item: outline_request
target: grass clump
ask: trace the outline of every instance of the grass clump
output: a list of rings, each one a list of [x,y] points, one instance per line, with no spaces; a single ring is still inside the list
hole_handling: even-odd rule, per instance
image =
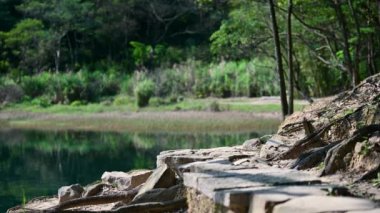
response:
[[[138,83],[135,89],[135,94],[138,108],[139,107],[144,107],[148,105],[149,103],[150,98],[153,96],[154,92],[155,86],[153,81],[149,79],[146,79]]]

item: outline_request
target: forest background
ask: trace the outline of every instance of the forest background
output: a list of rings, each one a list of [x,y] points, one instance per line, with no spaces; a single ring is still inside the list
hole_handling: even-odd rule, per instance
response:
[[[236,0],[46,0],[0,0],[0,102],[3,108],[17,103],[46,107],[59,104],[75,106],[97,103],[108,105],[122,105],[134,102],[139,107],[147,106],[153,96],[155,104],[162,105],[180,102],[187,98],[281,96],[283,115],[293,112],[292,101],[294,97],[308,99],[336,94],[357,84],[363,79],[378,72],[380,65],[380,2],[372,0]],[[286,101],[286,92],[290,97]]]

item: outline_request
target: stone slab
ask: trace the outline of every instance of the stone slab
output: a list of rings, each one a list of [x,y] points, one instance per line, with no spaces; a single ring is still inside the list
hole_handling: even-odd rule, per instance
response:
[[[126,172],[116,171],[108,172],[104,172],[101,178],[103,182],[113,185],[115,185],[121,190],[128,190],[138,186],[144,183],[149,177],[152,173],[152,171],[150,170],[132,170],[134,171]]]
[[[284,185],[289,185],[294,184],[314,182],[318,181],[318,179],[304,172],[294,170],[269,168],[271,169],[250,169],[226,171],[219,171],[207,173],[184,173],[184,185],[195,189],[204,194],[214,200],[216,190],[217,191],[238,188],[259,187],[263,186]]]
[[[175,185],[176,183],[175,173],[165,164],[163,164],[163,165],[155,169],[153,172],[146,181],[139,191],[137,196],[142,194],[150,190],[158,188],[168,188]]]
[[[183,165],[179,167],[179,171],[184,172],[200,173],[204,172],[223,171],[237,170],[248,169],[257,168],[254,164],[248,165],[244,165],[238,164],[240,165],[234,165],[230,160],[226,159],[212,159],[214,160],[210,160],[201,162],[196,162]]]
[[[373,208],[375,209],[366,210],[352,211],[348,211],[345,213],[379,213],[380,212],[380,208]]]
[[[292,198],[297,197],[309,195],[327,195],[330,190],[337,187],[336,186],[328,185],[308,185],[306,186],[292,186],[258,187],[253,187],[237,189],[225,190],[216,191],[213,199],[215,203],[222,205],[229,208],[236,212],[241,212],[238,210],[244,209],[243,213],[244,212],[248,212],[249,208],[251,210],[249,212],[263,212],[268,207],[272,207],[276,204],[286,201]]]
[[[321,196],[303,196],[305,197],[295,198],[282,204],[275,206],[272,213],[290,213],[301,212],[308,213],[331,212],[344,212],[348,211],[369,210],[376,208],[376,204],[368,200],[350,197],[343,197]]]
[[[162,164],[166,164],[179,166],[184,164],[198,161],[202,161],[219,158],[228,158],[228,156],[239,155],[243,155],[256,156],[259,154],[258,151],[250,151],[244,150],[242,146],[236,146],[232,147],[222,147],[206,149],[192,150],[193,149],[177,150],[173,150],[161,152],[157,157],[157,167],[161,166]]]
[[[312,185],[310,186],[295,186],[275,187],[265,190],[258,190],[251,194],[250,200],[249,213],[259,213],[272,212],[274,206],[278,204],[282,203],[294,198],[299,197],[311,195],[325,196],[334,189],[343,187],[328,185]]]

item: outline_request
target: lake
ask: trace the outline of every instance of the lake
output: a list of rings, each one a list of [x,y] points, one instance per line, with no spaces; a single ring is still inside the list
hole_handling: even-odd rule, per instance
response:
[[[104,171],[128,171],[132,169],[148,168],[153,169],[155,166],[156,156],[160,151],[172,149],[197,148],[206,148],[242,144],[245,140],[273,133],[275,126],[271,129],[259,129],[254,132],[224,133],[197,133],[187,134],[165,133],[130,133],[108,132],[72,131],[45,131],[9,129],[0,131],[0,212],[5,212],[8,208],[22,203],[34,197],[56,194],[60,186],[76,183],[86,185],[100,179]]]

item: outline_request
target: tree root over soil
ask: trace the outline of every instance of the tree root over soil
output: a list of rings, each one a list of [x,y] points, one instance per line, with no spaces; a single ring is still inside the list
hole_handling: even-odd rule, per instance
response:
[[[302,153],[310,149],[318,147],[322,147],[327,145],[329,145],[321,140],[321,136],[340,120],[342,120],[343,119],[338,119],[322,127],[316,131],[310,134],[304,138],[298,141],[287,151],[274,158],[274,160],[279,160],[292,159],[297,158],[298,155],[299,157],[299,153]]]
[[[380,124],[374,124],[363,127],[355,131],[353,135],[349,138],[344,140],[339,140],[328,144],[324,146],[312,149],[316,144],[315,138],[317,137],[328,128],[337,122],[333,122],[327,125],[326,125],[320,129],[316,132],[294,144],[294,145],[291,149],[279,156],[278,160],[292,158],[298,154],[295,152],[301,153],[298,158],[290,167],[294,169],[306,169],[314,167],[324,161],[324,168],[320,176],[332,174],[339,170],[344,169],[346,165],[344,158],[347,154],[353,151],[356,143],[365,140],[370,135],[375,132],[380,131]],[[373,177],[380,169],[380,164],[379,166],[363,175],[361,179],[367,179]]]
[[[361,141],[363,140],[369,135],[377,131],[380,131],[380,124],[374,124],[372,125],[366,126],[357,130],[353,135],[353,136],[347,139],[336,145],[327,152],[327,155],[324,161],[325,166],[323,171],[321,175],[327,175],[332,174],[341,169],[344,169],[345,167],[344,157],[349,153],[353,151],[354,148],[356,143]]]
[[[107,211],[98,211],[96,212],[111,213],[130,213],[151,212],[172,212],[176,210],[182,209],[187,207],[187,202],[185,198],[181,199],[179,199],[171,201],[161,202],[152,202],[142,203],[125,206],[120,207],[116,209]],[[92,213],[95,211],[79,210],[64,210],[59,212],[67,213],[69,212],[84,213]]]
[[[130,190],[125,193],[121,194],[109,195],[96,196],[86,197],[70,200],[57,205],[45,211],[47,213],[62,212],[62,210],[71,208],[87,206],[92,205],[98,205],[117,202],[119,201],[123,201],[127,203],[132,201],[133,199],[137,194],[140,187],[136,187],[136,188]]]

